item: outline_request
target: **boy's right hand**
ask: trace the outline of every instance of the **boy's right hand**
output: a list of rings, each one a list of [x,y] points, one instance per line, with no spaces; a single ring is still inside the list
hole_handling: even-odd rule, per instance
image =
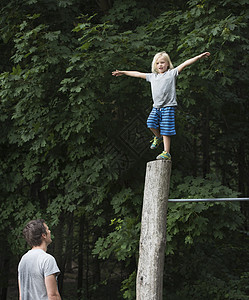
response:
[[[117,71],[113,71],[112,74],[114,76],[119,76],[124,75],[122,71],[116,70]]]

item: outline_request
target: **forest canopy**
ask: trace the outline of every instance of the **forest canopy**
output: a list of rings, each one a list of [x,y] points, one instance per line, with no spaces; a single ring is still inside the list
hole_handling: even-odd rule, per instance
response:
[[[151,133],[146,127],[146,120],[152,105],[150,86],[144,80],[131,78],[114,78],[111,72],[117,69],[150,72],[152,58],[158,52],[166,50],[175,66],[205,51],[212,53],[210,57],[185,69],[177,79],[176,137],[172,138],[172,168],[170,198],[195,198],[248,197],[249,191],[249,98],[248,54],[249,46],[249,0],[158,1],[108,0],[97,1],[63,0],[2,0],[0,6],[0,160],[0,198],[0,299],[10,299],[17,288],[16,275],[18,261],[27,248],[21,235],[24,225],[31,219],[44,218],[52,230],[53,240],[49,250],[55,256],[60,268],[59,288],[64,299],[135,299],[135,284],[145,170],[147,161],[155,159],[155,153],[150,150]],[[249,207],[247,202],[223,203],[206,203],[170,204],[167,223],[167,243],[164,282],[164,292],[166,299],[249,299],[248,283],[249,275],[248,245]]]

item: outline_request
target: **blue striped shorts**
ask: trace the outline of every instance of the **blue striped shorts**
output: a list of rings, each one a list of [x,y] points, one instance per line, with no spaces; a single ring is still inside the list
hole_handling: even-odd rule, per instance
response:
[[[169,107],[157,108],[153,107],[153,108],[147,120],[147,127],[150,128],[160,129],[160,134],[163,135],[167,136],[176,135],[175,124],[175,113],[176,107],[174,106],[167,106]]]

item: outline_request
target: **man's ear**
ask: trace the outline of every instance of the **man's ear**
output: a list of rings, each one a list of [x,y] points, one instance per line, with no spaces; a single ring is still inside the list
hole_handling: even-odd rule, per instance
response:
[[[42,238],[46,239],[47,235],[44,233],[42,233]]]

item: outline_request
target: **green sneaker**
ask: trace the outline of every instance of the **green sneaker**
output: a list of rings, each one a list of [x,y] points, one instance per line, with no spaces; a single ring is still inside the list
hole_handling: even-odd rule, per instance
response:
[[[171,156],[168,152],[164,151],[163,152],[155,158],[158,160],[171,160]]]
[[[154,150],[155,149],[162,143],[163,139],[162,137],[157,137],[155,136],[153,140],[149,141],[152,142],[153,142],[150,147],[150,148]]]

